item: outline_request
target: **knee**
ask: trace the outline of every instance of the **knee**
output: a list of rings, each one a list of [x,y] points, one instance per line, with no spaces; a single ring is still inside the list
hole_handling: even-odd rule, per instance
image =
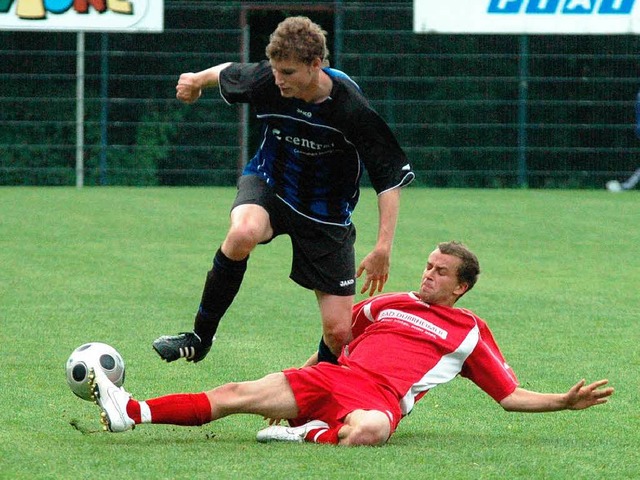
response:
[[[389,429],[381,424],[362,424],[352,429],[347,436],[340,442],[345,445],[356,446],[380,446],[385,444],[389,436]]]
[[[351,339],[351,328],[348,323],[346,328],[335,324],[331,326],[325,326],[323,330],[324,341],[334,354],[339,355],[343,346],[347,344]]]
[[[237,260],[245,258],[249,255],[260,241],[262,241],[259,228],[248,223],[244,223],[239,225],[233,225],[229,230],[223,244],[223,251],[227,257]]]
[[[345,420],[345,425],[341,431],[343,436],[340,440],[340,444],[345,445],[349,445],[378,446],[386,443],[391,434],[391,424],[386,414],[380,411],[374,410],[357,410],[350,413]]]
[[[230,382],[219,386],[207,392],[206,392],[209,398],[215,398],[217,403],[230,403],[240,396],[241,392],[241,384],[238,382]]]
[[[239,396],[239,392],[240,384],[233,382],[231,383],[224,384],[206,392],[205,392],[212,408],[212,419],[215,420],[233,413],[233,410]]]
[[[316,291],[322,319],[323,335],[325,342],[334,354],[338,355],[344,345],[350,342],[352,338],[352,331],[351,326],[352,318],[353,296],[340,296],[323,293]]]

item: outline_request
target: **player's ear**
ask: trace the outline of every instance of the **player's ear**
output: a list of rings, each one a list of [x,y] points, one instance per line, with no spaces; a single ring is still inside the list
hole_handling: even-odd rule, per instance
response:
[[[465,283],[459,283],[453,293],[459,297],[463,295],[467,291],[469,287],[468,283],[464,282]]]
[[[322,60],[318,57],[316,57],[311,63],[311,68],[315,70],[318,70],[322,68]]]

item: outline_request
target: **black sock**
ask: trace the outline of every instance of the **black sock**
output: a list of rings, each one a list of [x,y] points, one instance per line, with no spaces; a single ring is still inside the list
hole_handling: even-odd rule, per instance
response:
[[[322,337],[319,344],[318,353],[318,362],[327,362],[337,364],[338,360],[336,356],[329,348],[326,344],[323,337]]]
[[[241,285],[247,266],[248,257],[239,261],[232,260],[226,257],[219,248],[214,257],[212,269],[208,272],[202,295],[201,302],[194,323],[194,332],[201,338],[203,345],[210,345],[219,325],[220,320],[233,301]]]

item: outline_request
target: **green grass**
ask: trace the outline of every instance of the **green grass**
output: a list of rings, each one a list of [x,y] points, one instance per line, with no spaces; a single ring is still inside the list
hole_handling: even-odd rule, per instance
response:
[[[286,236],[254,251],[242,290],[222,323],[217,342],[207,360],[199,364],[161,363],[149,345],[158,335],[190,329],[206,272],[226,230],[233,189],[1,188],[0,203],[0,478],[261,478],[437,478],[441,479],[518,478],[637,478],[640,471],[639,357],[638,292],[640,285],[640,197],[635,191],[616,195],[603,191],[441,190],[405,189],[392,262],[392,275],[385,291],[416,289],[427,255],[439,240],[462,239],[478,254],[483,272],[476,288],[459,302],[487,320],[523,387],[543,391],[564,391],[579,379],[609,378],[617,391],[608,405],[585,411],[532,415],[506,413],[468,380],[458,379],[426,395],[385,447],[348,449],[314,445],[260,445],[254,441],[255,432],[265,424],[260,417],[235,416],[201,427],[141,426],[134,431],[116,435],[99,432],[98,407],[73,397],[64,380],[64,363],[73,348],[87,341],[103,341],[116,347],[127,361],[127,388],[141,399],[177,391],[201,391],[227,381],[257,378],[269,372],[301,363],[316,346],[321,328],[314,297],[288,280],[290,249]],[[359,260],[373,244],[377,225],[373,192],[366,190],[356,215]]]

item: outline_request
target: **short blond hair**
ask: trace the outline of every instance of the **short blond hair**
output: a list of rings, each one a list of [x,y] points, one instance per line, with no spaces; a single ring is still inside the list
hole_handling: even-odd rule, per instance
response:
[[[287,18],[279,24],[275,30],[270,36],[270,41],[266,48],[266,55],[269,60],[296,60],[310,65],[318,57],[324,66],[329,66],[328,57],[329,53],[326,44],[326,38],[327,32],[323,30],[320,26],[304,16],[298,16]]]

